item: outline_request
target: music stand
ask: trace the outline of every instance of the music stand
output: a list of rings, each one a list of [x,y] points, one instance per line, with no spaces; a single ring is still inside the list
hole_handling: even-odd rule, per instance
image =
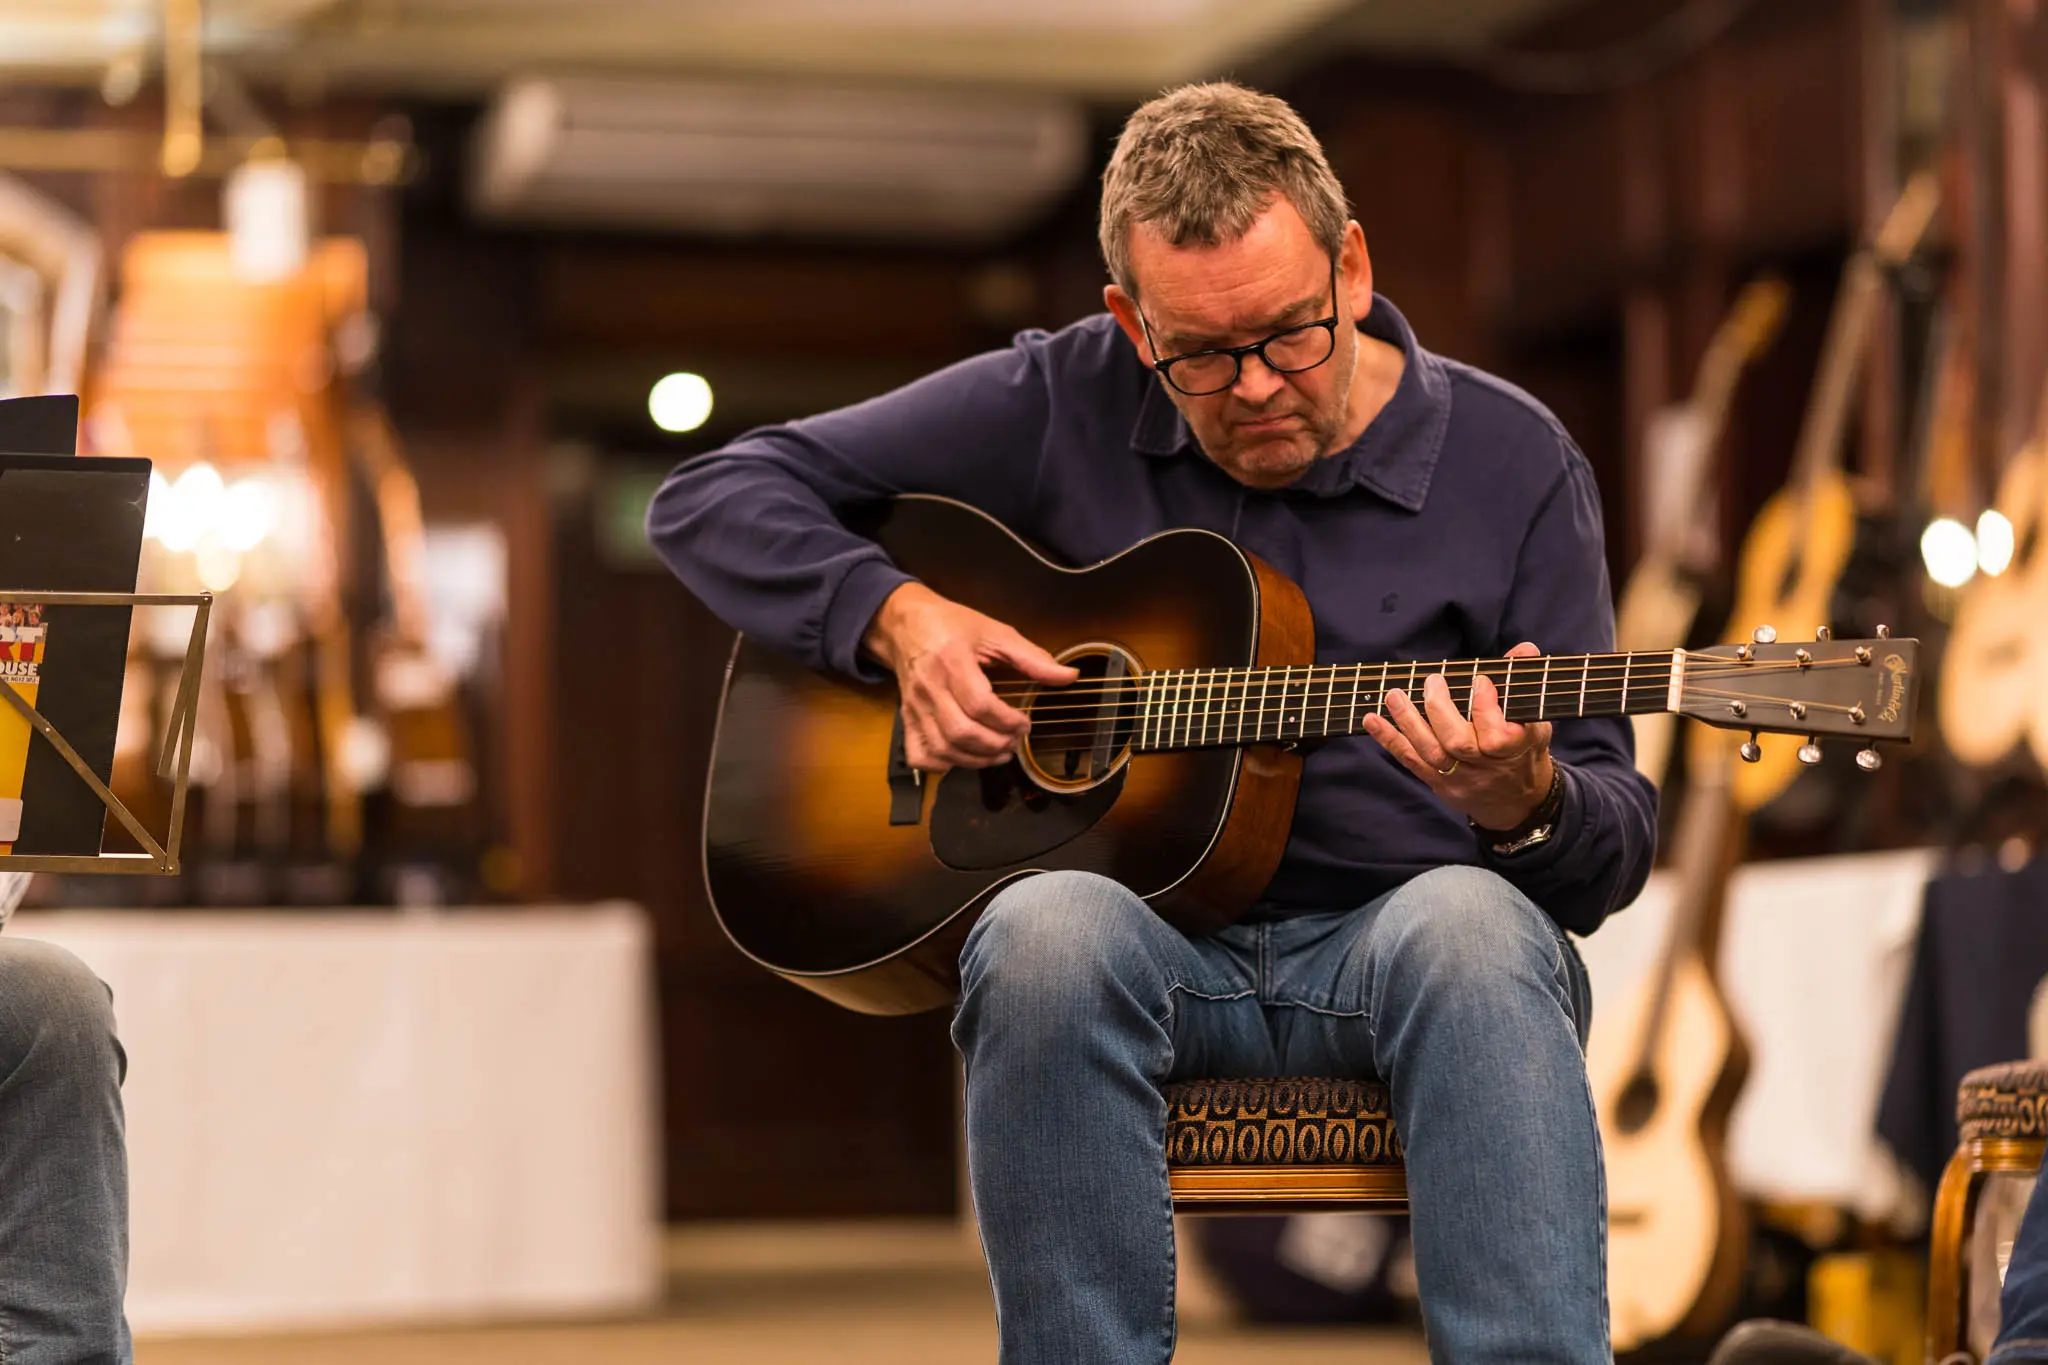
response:
[[[121,799],[103,782],[60,731],[10,685],[0,684],[0,698],[27,721],[33,733],[48,741],[104,807],[143,847],[143,853],[53,854],[0,854],[0,872],[177,875],[181,870],[180,852],[205,639],[213,594],[92,593],[0,588],[0,600],[80,607],[192,606],[196,610],[163,750],[156,768],[157,776],[173,779],[171,806],[165,838],[160,843]]]
[[[33,704],[11,683],[0,682],[0,700],[28,725],[31,773],[42,799],[35,812],[55,807],[64,828],[57,844],[92,848],[93,852],[0,853],[0,873],[178,874],[180,853],[206,634],[213,594],[151,594],[106,589],[134,582],[150,464],[143,459],[77,459],[71,452],[78,400],[69,396],[0,402],[0,481],[10,485],[0,520],[17,522],[0,543],[0,602],[59,609],[124,609],[118,635],[102,629],[76,631],[67,642],[84,650],[62,659],[54,673],[40,643],[34,658],[45,678],[59,677],[91,695],[82,702],[64,691]],[[156,774],[173,780],[169,822],[161,842],[113,791],[97,769],[110,769],[120,678],[79,677],[125,666],[126,619],[135,607],[192,607],[195,616]],[[78,811],[94,809],[32,759],[39,735],[97,802],[97,819],[81,822]],[[100,846],[108,813],[144,848],[142,854],[106,853]],[[32,574],[58,580],[48,587],[5,587],[3,581]],[[44,711],[49,710],[84,726],[77,744]]]

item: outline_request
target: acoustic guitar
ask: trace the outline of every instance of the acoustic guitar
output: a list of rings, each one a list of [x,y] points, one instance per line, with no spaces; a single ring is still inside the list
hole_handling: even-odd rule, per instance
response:
[[[1673,863],[1676,898],[1655,966],[1644,985],[1597,1014],[1586,1057],[1606,1168],[1609,1221],[1609,1298],[1613,1349],[1624,1352],[1672,1336],[1702,1336],[1724,1327],[1740,1290],[1747,1239],[1747,1213],[1728,1175],[1724,1153],[1729,1119],[1749,1070],[1748,1048],[1719,988],[1715,968],[1727,883],[1741,856],[1743,829],[1731,783],[1737,751],[1730,735],[1712,730],[1689,764]]]
[[[1908,739],[1917,698],[1917,641],[1885,639],[1507,659],[1316,664],[1311,614],[1297,585],[1225,538],[1202,530],[1168,530],[1090,568],[1061,568],[984,513],[943,498],[891,499],[858,525],[899,565],[938,592],[1010,624],[1081,672],[1076,682],[1056,687],[998,678],[998,688],[1033,720],[1027,741],[1013,762],[926,780],[904,760],[896,688],[818,673],[741,635],[729,662],[710,767],[703,838],[707,889],[720,926],[736,947],[769,970],[854,1010],[888,1015],[944,1007],[956,997],[958,949],[979,912],[1003,885],[1038,870],[1085,869],[1120,881],[1191,936],[1231,924],[1252,904],[1277,869],[1291,824],[1304,742],[1358,733],[1392,687],[1414,691],[1439,671],[1462,708],[1479,671],[1497,680],[1507,717],[1518,722],[1675,711],[1727,728],[1878,740]]]
[[[1670,494],[1648,521],[1645,548],[1616,607],[1617,647],[1626,650],[1672,649],[1683,645],[1691,635],[1701,606],[1700,574],[1707,566],[1694,546],[1700,508],[1708,503],[1717,452],[1739,379],[1747,365],[1769,347],[1781,325],[1790,292],[1778,276],[1767,275],[1747,283],[1715,333],[1701,361],[1690,399],[1654,425],[1645,447],[1650,467],[1677,471]],[[1637,769],[1661,788],[1670,759],[1676,718],[1667,713],[1634,718]]]
[[[2013,551],[2009,562],[1999,574],[1981,573],[1964,588],[1944,654],[1938,713],[1941,733],[1950,751],[1965,764],[1982,768],[2002,761],[2024,737],[2037,760],[2048,767],[2048,704],[2037,679],[2041,653],[2032,636],[2048,611],[2048,461],[2048,390],[2044,390],[2036,430],[2031,440],[2012,456],[2001,476],[1993,504],[2013,529]]]
[[[1909,182],[1869,247],[1853,252],[1844,268],[1812,397],[1805,416],[1788,483],[1765,503],[1749,529],[1740,556],[1732,621],[1769,623],[1792,634],[1810,637],[1833,617],[1832,600],[1855,544],[1857,508],[1848,478],[1841,468],[1843,437],[1862,364],[1886,288],[1885,271],[1901,266],[1915,253],[1931,222],[1940,196],[1933,173],[1922,173]],[[1775,748],[1759,763],[1735,770],[1736,797],[1743,808],[1754,811],[1784,791],[1801,771],[1794,752]]]

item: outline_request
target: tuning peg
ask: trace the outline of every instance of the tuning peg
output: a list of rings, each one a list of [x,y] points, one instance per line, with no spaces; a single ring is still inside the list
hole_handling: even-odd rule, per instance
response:
[[[1756,626],[1752,633],[1752,640],[1759,644],[1770,644],[1775,642],[1777,638],[1777,633],[1774,627],[1768,624]]]
[[[1856,752],[1855,760],[1859,768],[1867,772],[1875,772],[1882,766],[1883,760],[1882,756],[1874,744]]]
[[[1891,632],[1889,626],[1884,624],[1879,624],[1875,630],[1876,637],[1880,639],[1891,639]]]
[[[1832,640],[1832,631],[1830,627],[1823,625],[1817,628],[1815,637],[1816,641],[1824,642]]]
[[[1798,759],[1801,763],[1809,766],[1816,765],[1821,761],[1821,751],[1816,738],[1809,737],[1807,743],[1801,746],[1797,752]]]
[[[1739,755],[1745,762],[1754,763],[1761,761],[1762,753],[1756,737],[1757,732],[1752,731],[1748,739],[1740,746]]]

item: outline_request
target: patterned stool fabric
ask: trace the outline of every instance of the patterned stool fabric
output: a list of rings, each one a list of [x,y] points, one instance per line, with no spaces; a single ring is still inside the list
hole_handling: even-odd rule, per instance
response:
[[[1403,1152],[1391,1115],[1388,1088],[1382,1083],[1320,1078],[1262,1078],[1226,1080],[1198,1080],[1167,1085],[1163,1091],[1169,1107],[1166,1138],[1170,1166],[1350,1165],[1399,1166]]]
[[[2048,1062],[2020,1061],[1981,1068],[1966,1074],[1959,1086],[1956,1114],[1961,1141],[1989,1138],[2048,1139]]]

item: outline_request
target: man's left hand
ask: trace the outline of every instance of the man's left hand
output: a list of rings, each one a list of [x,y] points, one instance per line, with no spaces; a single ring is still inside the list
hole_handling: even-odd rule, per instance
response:
[[[1365,717],[1365,731],[1447,803],[1487,830],[1512,830],[1534,813],[1549,791],[1554,775],[1549,750],[1553,728],[1547,721],[1524,725],[1508,721],[1501,708],[1496,687],[1483,673],[1474,680],[1469,718],[1455,710],[1444,675],[1435,673],[1425,680],[1421,710],[1398,688],[1385,696],[1386,718],[1373,714]],[[1537,656],[1535,644],[1523,642],[1507,653],[1509,658]]]

